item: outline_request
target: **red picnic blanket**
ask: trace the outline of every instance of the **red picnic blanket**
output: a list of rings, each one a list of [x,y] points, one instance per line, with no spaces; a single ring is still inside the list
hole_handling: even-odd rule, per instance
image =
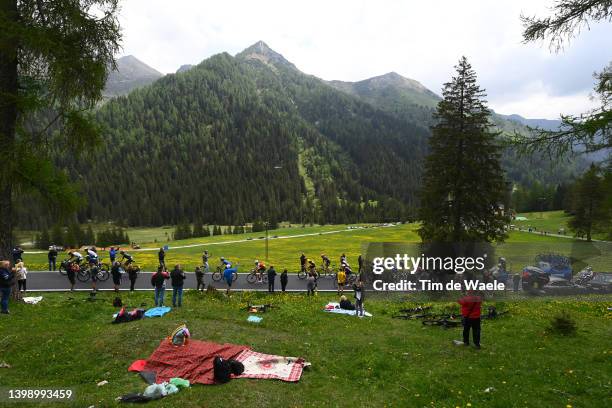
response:
[[[301,358],[277,356],[260,353],[251,350],[248,346],[229,344],[224,344],[195,340],[190,340],[183,346],[173,345],[165,338],[147,360],[137,360],[129,367],[129,371],[148,371],[156,373],[156,382],[161,383],[169,380],[174,377],[186,379],[191,383],[208,384],[215,384],[213,362],[215,357],[219,356],[225,359],[236,359],[244,364],[245,370],[243,374],[234,378],[278,379],[283,381],[296,382],[300,379],[304,366],[308,364]]]
[[[235,358],[243,351],[248,349],[248,346],[229,344],[223,344],[194,340],[189,340],[184,346],[174,346],[167,339],[163,339],[159,346],[147,360],[143,367],[142,371],[151,371],[157,373],[156,382],[159,383],[167,381],[174,377],[178,377],[189,380],[191,383],[210,384],[215,384],[214,378],[213,363],[215,356],[219,356],[225,359]]]

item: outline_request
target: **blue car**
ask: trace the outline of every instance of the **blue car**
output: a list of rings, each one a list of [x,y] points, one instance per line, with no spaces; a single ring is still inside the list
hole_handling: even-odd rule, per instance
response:
[[[548,253],[544,254],[540,254],[535,257],[536,266],[546,273],[550,275],[562,278],[567,280],[571,280],[573,275],[573,271],[571,267],[571,262],[570,258],[564,255],[553,253]]]

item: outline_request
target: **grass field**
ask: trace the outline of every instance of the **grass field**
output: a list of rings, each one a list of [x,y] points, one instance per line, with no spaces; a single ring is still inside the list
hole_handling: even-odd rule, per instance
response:
[[[162,339],[180,324],[186,323],[195,339],[248,345],[260,352],[303,357],[313,365],[304,372],[300,382],[292,384],[269,380],[234,380],[223,386],[197,386],[147,405],[151,407],[208,407],[231,406],[256,407],[362,407],[610,407],[612,372],[612,313],[605,310],[612,300],[609,296],[578,300],[541,299],[496,303],[498,309],[510,310],[510,314],[497,320],[483,322],[482,350],[452,346],[451,340],[460,338],[460,329],[425,328],[417,321],[392,320],[391,315],[397,309],[416,304],[368,296],[365,308],[374,314],[373,319],[359,319],[349,316],[326,315],[321,309],[330,296],[277,295],[273,296],[248,292],[233,295],[231,299],[189,292],[185,296],[183,308],[174,310],[164,317],[116,325],[111,324],[113,293],[99,293],[97,302],[86,302],[87,294],[46,294],[39,305],[11,304],[11,315],[0,317],[0,359],[12,367],[0,369],[0,383],[3,387],[30,388],[73,388],[77,400],[60,404],[6,404],[12,406],[112,407],[121,405],[114,398],[129,392],[141,392],[146,385],[137,374],[126,371],[132,361],[148,357]],[[563,310],[568,311],[578,324],[578,333],[571,338],[547,333],[550,317]],[[260,325],[246,323],[247,313],[241,309],[248,301],[271,302],[279,307],[264,316]],[[121,295],[125,304],[136,306],[153,302],[151,291]],[[438,311],[457,308],[453,301],[433,304]],[[108,384],[99,388],[96,384],[107,379]]]
[[[376,228],[350,229],[345,225],[330,225],[326,226],[283,228],[269,232],[269,264],[273,264],[278,269],[286,268],[291,272],[296,272],[299,267],[299,258],[302,252],[314,259],[318,266],[321,262],[320,253],[326,253],[331,259],[333,264],[338,264],[340,255],[345,252],[352,264],[357,264],[357,258],[363,249],[363,245],[372,242],[420,242],[417,232],[418,224],[404,224],[395,226]],[[265,240],[259,238],[264,236],[263,232],[235,235],[227,235],[166,242],[171,248],[167,251],[166,264],[171,265],[179,263],[192,272],[196,265],[201,265],[201,254],[206,248],[212,256],[211,266],[217,265],[219,256],[223,256],[241,265],[241,273],[251,269],[254,259],[265,259]],[[515,231],[510,233],[508,242],[543,243],[567,243],[572,241],[564,238],[550,237]],[[147,244],[151,251],[129,251],[135,257],[138,264],[146,270],[153,270],[157,265],[157,245]],[[46,253],[23,255],[30,270],[47,269]],[[272,237],[296,236],[303,234],[315,234],[306,236],[284,239]],[[228,242],[247,239],[252,238],[252,240],[243,242]],[[108,259],[107,253],[102,251],[102,257]],[[187,245],[197,245],[184,248],[173,248]],[[326,232],[330,234],[317,235]],[[328,232],[341,231],[336,233]]]
[[[515,220],[511,222],[518,227],[526,228],[533,227],[537,228],[537,230],[543,230],[552,233],[557,233],[561,227],[566,230],[566,234],[571,234],[567,226],[568,221],[570,220],[570,216],[563,211],[550,211],[548,212],[534,212],[517,214],[517,216],[527,218],[527,220],[519,221],[521,220]]]
[[[546,212],[534,212],[517,214],[517,216],[521,216],[528,219],[521,221],[515,220],[511,223],[520,228],[526,229],[530,227],[535,228],[539,231],[545,231],[549,233],[557,234],[561,229],[565,229],[565,235],[572,237],[574,235],[567,225],[571,218],[568,214],[563,211],[550,211]],[[593,239],[597,239],[604,240],[609,239],[609,235],[603,232],[593,233]]]

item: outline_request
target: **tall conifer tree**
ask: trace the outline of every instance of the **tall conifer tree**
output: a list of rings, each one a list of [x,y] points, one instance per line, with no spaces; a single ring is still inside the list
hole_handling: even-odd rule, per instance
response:
[[[432,128],[432,135],[429,141],[429,154],[426,159],[421,201],[420,215],[422,226],[419,232],[424,242],[480,242],[503,241],[506,236],[504,228],[509,219],[500,212],[500,204],[504,203],[506,188],[503,171],[500,164],[500,148],[496,142],[496,134],[489,120],[491,112],[486,105],[484,90],[478,86],[475,72],[464,56],[456,67],[457,73],[443,88],[443,100],[439,102],[435,116],[436,123]]]

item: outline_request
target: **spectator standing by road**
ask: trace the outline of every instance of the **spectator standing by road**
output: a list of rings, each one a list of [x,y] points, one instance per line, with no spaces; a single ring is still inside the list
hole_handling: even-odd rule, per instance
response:
[[[342,295],[343,293],[344,287],[346,283],[346,272],[345,274],[344,268],[340,268],[338,272],[336,277],[338,290],[337,291],[338,295]]]
[[[186,276],[179,263],[174,268],[170,275],[173,292],[172,299],[173,307],[177,307],[182,307],[183,287]]]
[[[56,269],[56,264],[58,253],[56,248],[54,244],[49,247],[48,256],[49,270],[51,271],[55,271]]]
[[[114,264],[117,254],[118,249],[112,246],[111,246],[109,250],[109,254],[110,262]]]
[[[157,272],[153,274],[151,278],[151,283],[153,287],[154,285],[155,291],[155,306],[159,307],[163,306],[166,283],[165,281],[169,279],[169,274],[164,268],[159,266]]]
[[[274,290],[275,280],[277,273],[274,268],[271,264],[267,272],[268,282],[268,291],[273,294]]]
[[[159,250],[158,255],[159,265],[165,268],[166,267],[165,262],[165,258],[166,254],[164,249],[162,246]]]
[[[15,266],[18,262],[23,260],[23,256],[24,250],[19,246],[15,246],[12,251],[13,263]]]
[[[480,296],[476,295],[474,291],[468,291],[467,296],[462,297],[458,302],[461,306],[461,311],[463,322],[463,343],[465,346],[469,346],[469,339],[470,329],[472,332],[474,345],[476,349],[480,349],[481,317],[481,309],[482,299]],[[455,344],[461,344],[461,343],[455,340]]]
[[[9,300],[11,292],[12,287],[14,284],[14,278],[15,280],[14,272],[11,270],[9,261],[0,261],[0,290],[1,298],[0,302],[1,308],[0,312],[3,314],[9,314]]]
[[[197,287],[196,290],[200,291],[204,291],[205,287],[204,280],[204,271],[203,273],[201,266],[200,268],[199,266],[195,268],[195,274],[197,283]]]
[[[287,269],[284,269],[280,276],[280,279],[282,292],[285,292],[288,281],[288,274]]]
[[[111,274],[114,286],[114,288],[115,292],[119,292],[121,281],[121,266],[120,262],[116,261],[112,264],[111,270]]]
[[[308,274],[306,281],[307,285],[307,295],[310,296],[310,295],[314,296],[315,292],[316,278],[316,272],[310,271]]]
[[[27,289],[26,288],[27,270],[23,262],[19,262],[19,263],[15,265],[15,277],[17,281],[18,289],[17,287],[18,291],[22,294],[25,293]]]
[[[365,288],[363,284],[363,281],[359,280],[356,284],[353,285],[355,301],[355,315],[364,316],[364,308]]]
[[[130,291],[134,291],[135,287],[135,283],[137,279],[138,275],[138,269],[134,267],[128,267],[126,272],[128,273],[128,277],[130,281]]]

